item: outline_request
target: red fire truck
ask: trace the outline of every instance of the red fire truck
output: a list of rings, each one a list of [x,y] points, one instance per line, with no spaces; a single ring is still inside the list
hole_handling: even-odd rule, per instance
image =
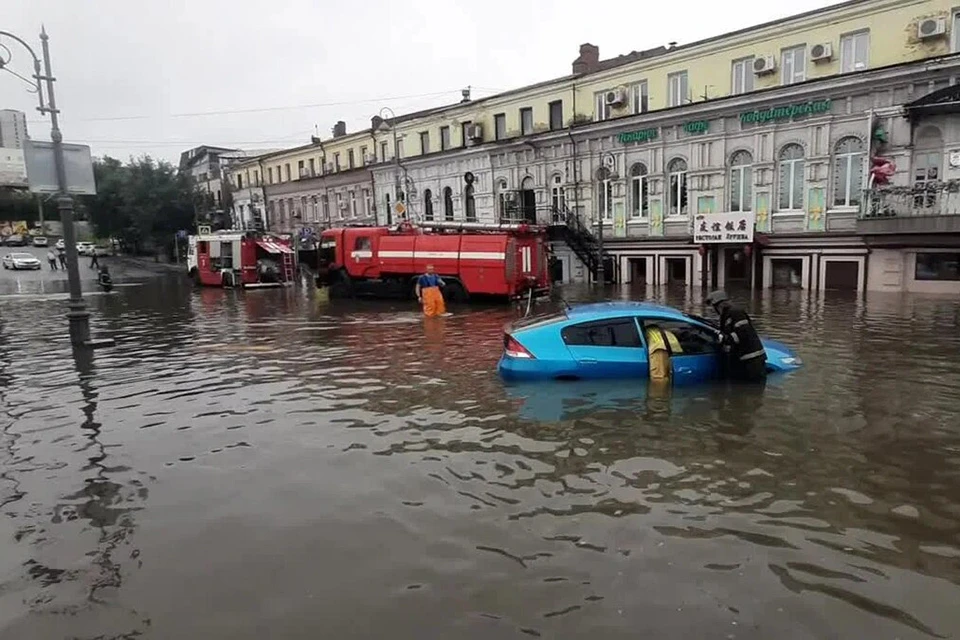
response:
[[[236,231],[211,232],[204,230],[199,235],[189,236],[187,266],[189,275],[197,285],[250,288],[286,286],[292,284],[295,278],[295,254],[288,239],[266,235],[251,231],[244,232]]]
[[[394,227],[349,227],[328,229],[322,232],[318,254],[317,286],[329,286],[332,297],[368,296],[405,298],[412,296],[417,277],[425,272],[429,263],[445,281],[444,296],[451,301],[466,301],[470,296],[479,295],[513,298],[532,293],[536,295],[548,293],[550,285],[544,229],[524,224],[501,224],[437,222],[414,225],[406,222]]]

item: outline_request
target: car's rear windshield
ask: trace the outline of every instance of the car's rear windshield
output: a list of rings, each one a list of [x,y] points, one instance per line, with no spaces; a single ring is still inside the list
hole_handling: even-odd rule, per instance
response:
[[[559,311],[552,311],[535,314],[520,319],[513,322],[510,327],[514,330],[528,329],[533,327],[552,323],[562,321],[567,319],[566,311],[561,310]]]

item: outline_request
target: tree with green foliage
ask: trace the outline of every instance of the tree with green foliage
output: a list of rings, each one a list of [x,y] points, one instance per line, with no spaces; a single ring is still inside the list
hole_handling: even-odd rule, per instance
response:
[[[194,187],[189,176],[179,172],[169,163],[144,156],[137,159],[132,159],[125,165],[115,158],[105,157],[94,162],[94,173],[97,184],[97,195],[84,198],[84,205],[97,236],[102,238],[115,237],[125,249],[138,253],[146,250],[159,251],[172,249],[174,234],[180,230],[192,230],[194,226]]]

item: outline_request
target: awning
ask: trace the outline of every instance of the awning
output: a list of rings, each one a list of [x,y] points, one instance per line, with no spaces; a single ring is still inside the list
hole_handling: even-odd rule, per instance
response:
[[[289,253],[293,253],[292,249],[285,245],[269,241],[270,240],[258,240],[256,244],[269,253],[274,254]]]
[[[960,85],[953,84],[927,94],[903,106],[906,115],[910,118],[914,118],[922,116],[952,114],[960,112]]]

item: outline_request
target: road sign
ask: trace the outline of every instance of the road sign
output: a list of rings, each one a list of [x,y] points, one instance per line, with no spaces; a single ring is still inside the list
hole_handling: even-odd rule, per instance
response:
[[[394,206],[394,211],[399,215],[403,215],[406,211],[406,207],[404,203],[402,202],[397,202]]]
[[[210,235],[211,233],[211,227],[207,225],[201,225],[203,226],[198,226],[198,235]]]
[[[37,193],[59,193],[59,188],[54,157],[53,143],[30,140],[24,140],[23,151],[30,191]],[[94,177],[90,146],[73,144],[62,144],[68,193],[76,195],[96,195],[96,185]]]

